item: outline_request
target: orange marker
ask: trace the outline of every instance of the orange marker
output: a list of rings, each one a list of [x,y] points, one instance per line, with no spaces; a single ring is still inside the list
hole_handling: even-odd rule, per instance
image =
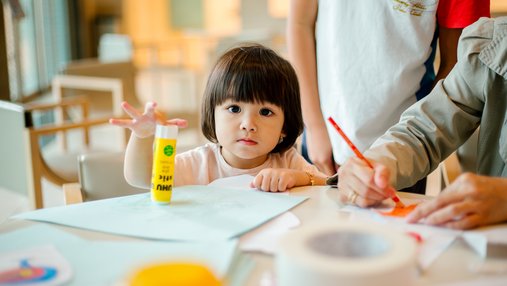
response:
[[[355,154],[355,155],[366,163],[369,167],[373,169],[374,168],[370,161],[362,154],[352,142],[346,135],[343,131],[333,119],[332,117],[329,117],[328,120],[333,126],[345,141]],[[396,208],[402,208],[406,206],[403,203],[395,193],[394,196],[390,198],[396,203]]]

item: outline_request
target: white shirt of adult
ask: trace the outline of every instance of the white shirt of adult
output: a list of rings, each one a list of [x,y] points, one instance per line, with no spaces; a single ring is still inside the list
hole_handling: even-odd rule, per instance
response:
[[[416,93],[420,88],[420,83],[426,71],[424,64],[432,52],[431,44],[433,39],[436,25],[436,13],[438,1],[429,0],[413,1],[422,4],[423,9],[415,10],[415,6],[410,7],[400,6],[399,1],[385,0],[319,0],[316,33],[316,46],[318,73],[318,83],[321,106],[324,118],[332,116],[361,152],[365,150],[391,126],[398,122],[401,113],[416,101]],[[326,124],[330,136],[335,161],[340,164],[353,154],[347,145],[330,124]],[[416,15],[410,11],[419,11],[421,15]]]

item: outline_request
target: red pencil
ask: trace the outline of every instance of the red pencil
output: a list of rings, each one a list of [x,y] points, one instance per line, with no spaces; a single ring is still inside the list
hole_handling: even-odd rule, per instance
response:
[[[332,117],[329,117],[328,120],[350,147],[357,157],[364,161],[369,167],[373,169],[374,168],[370,161],[362,154],[352,142],[346,135],[336,122],[334,120]],[[398,196],[395,193],[394,196],[390,198],[396,203],[396,207],[405,207],[405,206]]]

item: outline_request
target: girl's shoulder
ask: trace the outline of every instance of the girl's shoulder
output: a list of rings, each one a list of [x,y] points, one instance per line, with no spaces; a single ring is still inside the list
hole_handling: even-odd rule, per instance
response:
[[[283,152],[275,153],[270,154],[270,160],[278,162],[279,163],[275,165],[281,165],[285,168],[291,168],[294,166],[298,166],[305,165],[306,161],[304,158],[298,151],[295,147],[292,147]]]
[[[271,159],[279,161],[273,164],[279,167],[305,171],[310,172],[315,175],[318,174],[324,177],[326,175],[321,174],[317,167],[307,161],[295,147],[293,147],[281,153],[271,154],[276,156]]]
[[[181,153],[176,155],[176,159],[179,160],[188,160],[192,159],[201,160],[205,158],[215,157],[218,152],[219,148],[217,144],[213,143],[207,143],[203,145],[202,145],[190,150]]]
[[[290,159],[302,156],[301,155],[294,146],[282,152],[274,153],[271,154],[271,157],[275,157],[289,159]]]

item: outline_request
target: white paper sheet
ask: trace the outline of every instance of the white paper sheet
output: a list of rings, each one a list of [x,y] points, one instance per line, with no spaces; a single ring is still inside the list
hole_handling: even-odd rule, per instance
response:
[[[149,193],[89,202],[60,207],[42,209],[14,216],[14,218],[44,221],[76,227],[117,234],[155,239],[199,241],[206,240],[227,239],[238,236],[254,228],[304,201],[307,197],[299,197],[283,196],[250,189],[239,189],[210,186],[187,186],[174,188],[172,202],[168,205],[158,205],[151,202]]]
[[[278,239],[290,229],[300,225],[300,220],[291,212],[286,212],[265,224],[241,237],[239,246],[242,251],[261,252],[268,254],[274,254],[278,243]]]
[[[250,186],[251,182],[253,181],[254,177],[250,175],[238,175],[240,176],[235,176],[222,178],[215,180],[212,182],[208,184],[208,186],[221,187],[229,188],[244,189],[255,189]]]

